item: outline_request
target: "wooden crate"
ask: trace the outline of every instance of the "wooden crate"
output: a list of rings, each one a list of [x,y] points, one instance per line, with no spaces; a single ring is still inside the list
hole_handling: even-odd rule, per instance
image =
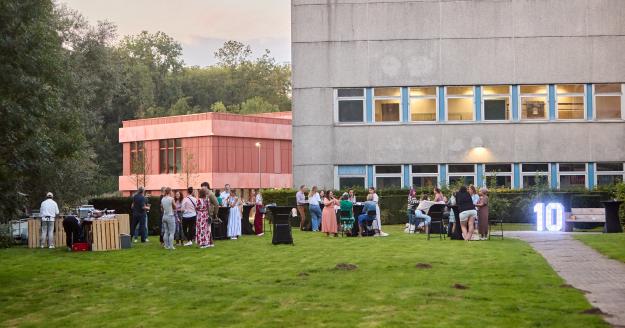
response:
[[[66,245],[66,236],[63,225],[63,219],[56,219],[55,221],[54,242],[55,247],[65,247]]]
[[[28,228],[28,248],[36,248],[40,247],[40,239],[41,221],[38,219],[31,218],[27,220]]]
[[[110,220],[97,220],[93,221],[92,226],[92,251],[120,250],[119,226],[119,221],[116,219],[112,219]]]
[[[119,222],[119,234],[126,234],[131,235],[130,232],[130,219],[129,214],[116,214],[116,217]]]
[[[28,220],[28,248],[40,248],[41,230],[41,220],[32,218]],[[56,219],[54,226],[54,243],[55,247],[62,247],[66,246],[66,237],[62,223],[62,219]]]

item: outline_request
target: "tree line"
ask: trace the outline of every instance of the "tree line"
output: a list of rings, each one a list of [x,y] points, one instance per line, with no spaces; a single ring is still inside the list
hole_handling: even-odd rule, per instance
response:
[[[123,120],[214,111],[246,114],[290,110],[290,65],[276,62],[269,51],[255,57],[248,45],[235,41],[228,41],[212,55],[218,60],[216,65],[205,67],[189,67],[182,61],[182,45],[164,32],[144,32],[118,38],[116,26],[109,22],[90,23],[79,13],[49,0],[0,0],[0,131],[0,213],[5,217],[13,215],[26,204],[36,204],[48,189],[54,191],[63,204],[75,204],[88,196],[116,191],[122,160],[121,147],[118,143],[118,130]]]

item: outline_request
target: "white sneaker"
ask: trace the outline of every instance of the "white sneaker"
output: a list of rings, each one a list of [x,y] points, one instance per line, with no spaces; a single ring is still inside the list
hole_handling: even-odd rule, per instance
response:
[[[138,241],[138,239],[136,238],[132,241],[135,243],[139,242]]]
[[[146,237],[145,242],[149,242],[148,237],[147,239]]]
[[[389,234],[384,232],[381,232],[380,235],[384,237],[389,236]]]
[[[259,236],[259,237],[264,235],[264,233],[261,233],[256,235]]]
[[[375,233],[373,237],[380,237],[381,235],[377,233],[376,234]]]
[[[176,248],[173,246],[172,245],[169,249],[171,250],[175,250]]]
[[[45,247],[46,246],[42,244],[40,247],[40,248],[44,249]]]
[[[205,246],[201,246],[198,248],[203,249],[208,248],[210,245],[203,245]]]
[[[54,245],[50,245],[49,248],[49,249],[53,249],[56,247]]]
[[[186,243],[185,242],[184,246],[192,246],[193,245],[192,241],[190,241]]]
[[[205,246],[211,248],[214,247],[216,246],[213,244]]]

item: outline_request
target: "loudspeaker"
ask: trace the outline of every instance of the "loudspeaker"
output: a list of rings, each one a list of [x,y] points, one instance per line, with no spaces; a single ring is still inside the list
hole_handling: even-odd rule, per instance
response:
[[[293,241],[290,224],[274,224],[273,229],[273,233],[272,244],[276,245],[279,244],[289,244],[293,245]]]

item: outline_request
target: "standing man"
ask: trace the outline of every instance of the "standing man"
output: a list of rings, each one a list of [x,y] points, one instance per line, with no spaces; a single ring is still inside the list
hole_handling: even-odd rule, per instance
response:
[[[147,210],[149,209],[146,199],[144,195],[144,187],[140,186],[136,193],[133,197],[132,208],[132,218],[131,231],[134,235],[134,242],[137,242],[137,233],[136,229],[139,224],[139,232],[141,235],[141,242],[145,243],[147,239],[145,232],[147,228],[146,225]]]
[[[215,195],[210,188],[210,186],[208,182],[203,182],[201,185],[202,189],[205,189],[210,203],[209,216],[212,216],[213,218],[217,217],[219,209],[219,204],[217,199]],[[223,192],[221,194],[223,200],[224,200],[229,196],[230,192],[230,185],[226,183],[225,188],[228,188]],[[226,192],[227,192],[227,194],[225,198],[224,195]]]
[[[306,206],[307,202],[306,199],[305,194],[307,191],[305,185],[301,185],[298,192],[296,194],[296,206],[301,218],[300,221],[300,230],[304,231],[305,226],[304,228],[306,217]]]
[[[226,200],[230,195],[231,191],[231,186],[229,184],[225,184],[224,189],[225,190],[221,192],[219,196],[220,196],[222,200]]]
[[[55,218],[59,215],[59,211],[57,203],[53,199],[53,194],[49,191],[46,196],[46,200],[41,203],[40,211],[41,219],[41,236],[40,238],[41,248],[45,248],[46,244],[46,239],[50,249],[55,248],[54,243],[54,226]]]

